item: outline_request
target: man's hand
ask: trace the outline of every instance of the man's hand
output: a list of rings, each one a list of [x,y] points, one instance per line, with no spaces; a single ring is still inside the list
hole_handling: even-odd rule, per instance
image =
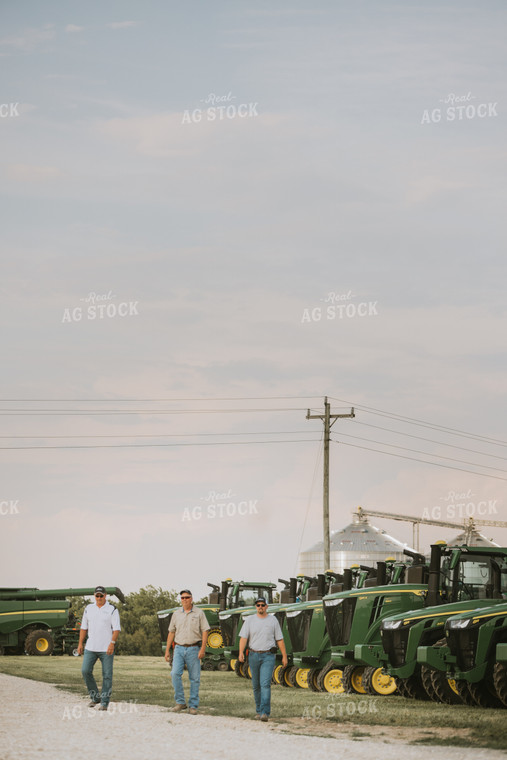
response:
[[[83,643],[79,643],[77,649],[78,655],[82,655],[83,653],[84,647]]]
[[[288,665],[288,660],[287,655],[283,655],[285,656],[282,656],[282,664],[284,667]]]
[[[238,659],[240,662],[244,662],[245,661],[245,657],[244,652],[240,652],[238,658]]]
[[[113,643],[110,643],[106,651],[106,654],[110,655],[114,654],[114,652],[115,648]]]
[[[165,651],[165,655],[164,659],[169,663],[172,662],[172,648],[168,647],[167,646]]]
[[[205,647],[201,647],[198,654],[198,657],[201,661],[205,656],[206,652],[205,651]]]

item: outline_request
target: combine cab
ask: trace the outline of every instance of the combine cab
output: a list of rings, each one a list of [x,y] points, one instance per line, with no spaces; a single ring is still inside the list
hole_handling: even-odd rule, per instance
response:
[[[35,588],[0,588],[0,652],[7,654],[27,654],[37,656],[50,656],[53,652],[62,653],[75,643],[75,629],[72,636],[72,621],[69,626],[70,602],[65,598],[71,596],[88,596],[94,594],[94,588],[40,590]],[[115,587],[107,587],[106,592],[110,595],[115,595],[121,602],[125,601],[122,591]]]
[[[203,610],[210,626],[207,642],[206,654],[202,661],[202,669],[207,670],[220,670],[225,671],[229,669],[229,662],[224,656],[224,640],[220,625],[219,612],[231,609],[243,609],[251,605],[258,596],[265,596],[272,599],[272,589],[277,587],[272,583],[240,581],[234,582],[230,579],[226,579],[220,586],[210,583],[206,584],[213,589],[208,597],[208,603],[195,605]],[[159,626],[162,642],[162,650],[165,652],[167,638],[171,619],[174,612],[178,607],[157,612]]]

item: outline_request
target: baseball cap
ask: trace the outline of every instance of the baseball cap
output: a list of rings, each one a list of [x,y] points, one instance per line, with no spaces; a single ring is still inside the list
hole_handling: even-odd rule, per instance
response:
[[[102,586],[97,586],[95,589],[94,593],[101,593],[105,595],[106,593],[106,589]]]
[[[255,604],[259,603],[263,603],[267,605],[267,600],[264,598],[262,597],[260,597],[256,599]]]
[[[188,595],[192,596],[192,592],[191,591],[187,589],[182,589],[184,590],[180,591],[180,597],[183,594],[190,594]]]

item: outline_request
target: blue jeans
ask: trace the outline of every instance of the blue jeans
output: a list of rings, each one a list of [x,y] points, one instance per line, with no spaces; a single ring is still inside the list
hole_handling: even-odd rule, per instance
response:
[[[113,666],[114,654],[109,655],[105,652],[96,652],[85,649],[83,657],[82,672],[83,677],[91,699],[96,702],[100,702],[103,706],[107,707],[110,700],[112,688]],[[102,693],[98,689],[97,684],[93,674],[93,669],[97,659],[100,659],[102,667]]]
[[[175,645],[174,650],[171,676],[175,694],[175,701],[179,704],[185,704],[185,698],[182,680],[182,675],[186,663],[190,682],[190,695],[188,707],[197,709],[199,704],[199,691],[201,672],[201,663],[198,657],[200,646],[185,647],[180,645]]]
[[[262,653],[249,651],[248,661],[252,676],[252,683],[257,715],[258,714],[270,716],[271,694],[271,681],[275,664],[275,654],[270,652]]]

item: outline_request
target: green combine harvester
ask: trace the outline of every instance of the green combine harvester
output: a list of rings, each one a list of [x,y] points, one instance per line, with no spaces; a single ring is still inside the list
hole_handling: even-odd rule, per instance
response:
[[[507,707],[507,671],[506,662],[501,659],[507,660],[507,602],[499,600],[494,606],[477,608],[473,611],[452,615],[445,624],[445,637],[432,645],[419,646],[417,653],[417,660],[426,671],[431,682],[431,695],[434,700],[447,703],[462,703],[476,705],[483,707]],[[449,692],[449,682],[453,687]]]
[[[79,631],[75,617],[70,611],[71,604],[66,597],[93,596],[95,588],[73,588],[42,590],[35,588],[0,588],[0,654],[26,654],[36,656],[48,656],[54,653],[74,653],[79,637]],[[117,587],[106,587],[107,594],[116,596],[121,602],[125,601],[123,594]]]
[[[210,626],[207,642],[206,653],[202,661],[202,669],[227,671],[229,667],[229,661],[224,655],[224,640],[220,625],[219,612],[232,609],[243,609],[252,605],[258,596],[265,596],[272,599],[272,591],[277,585],[265,582],[237,581],[227,579],[219,586],[212,583],[207,584],[212,590],[208,597],[208,602],[195,605],[203,610]],[[171,619],[173,614],[178,607],[174,607],[169,609],[158,611],[157,615],[162,643],[162,651],[165,652],[168,633]]]
[[[407,604],[396,614],[383,615],[380,624],[381,645],[369,641],[355,647],[355,657],[372,666],[380,668],[382,676],[392,678],[403,696],[422,699],[435,698],[430,669],[418,659],[418,648],[445,644],[444,625],[449,617],[458,613],[470,613],[483,607],[488,607],[502,601],[507,590],[507,549],[496,547],[447,547],[437,544],[432,546],[427,589],[420,598],[422,603],[412,608]],[[462,703],[453,679],[448,679],[445,689],[449,701]]]

